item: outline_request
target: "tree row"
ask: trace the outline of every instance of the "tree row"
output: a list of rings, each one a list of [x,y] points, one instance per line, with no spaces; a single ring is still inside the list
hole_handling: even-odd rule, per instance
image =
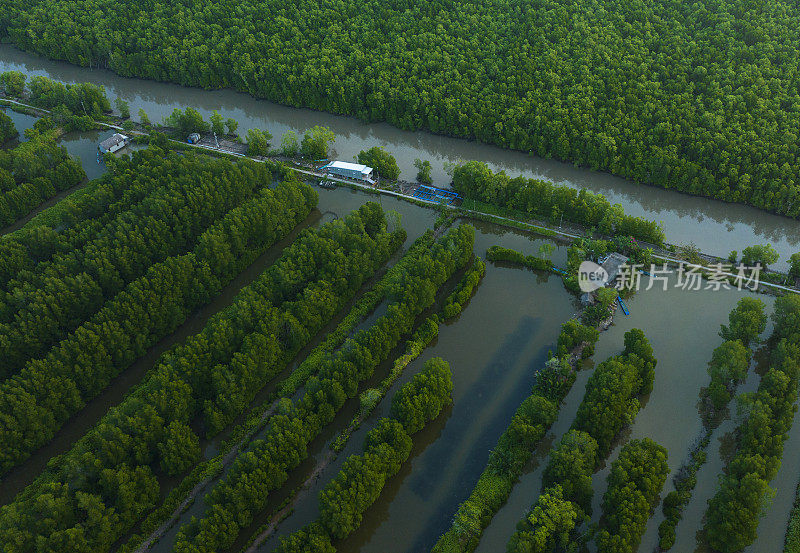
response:
[[[570,543],[585,539],[577,534],[577,529],[590,513],[593,493],[592,476],[599,465],[610,453],[613,441],[622,429],[634,419],[639,409],[639,398],[652,390],[656,362],[651,346],[640,329],[632,329],[625,334],[623,352],[600,363],[586,384],[586,390],[571,428],[553,449],[543,474],[542,491],[525,518],[518,525],[517,530],[508,543],[508,551],[515,553],[555,553],[564,549]],[[636,500],[634,486],[622,487],[622,493],[608,495],[603,508],[609,516],[599,532],[606,537],[598,539],[598,550],[603,552],[635,550],[644,527],[639,518],[644,517],[644,523],[649,517],[650,503],[629,528],[625,528],[624,538],[617,537],[621,534],[610,515],[614,512],[625,512],[628,502]],[[661,480],[660,490],[666,475],[665,466],[658,465],[655,472]],[[648,451],[654,446],[658,451],[657,458],[666,457],[666,452],[651,443],[643,444]],[[642,444],[633,443],[631,452],[638,451]]]
[[[583,188],[579,189],[542,180],[522,177],[511,178],[503,172],[493,173],[485,163],[472,161],[455,167],[453,171],[453,187],[467,198],[516,211],[531,217],[560,224],[562,219],[589,228],[595,228],[604,234],[629,236],[655,244],[662,244],[665,238],[662,226],[658,223],[625,214],[621,206],[617,204],[612,205],[603,195],[590,192]]]
[[[574,382],[575,376],[569,359],[576,346],[585,344],[583,350],[584,358],[590,355],[599,336],[597,329],[585,326],[573,319],[562,325],[558,340],[559,348],[557,357],[552,357],[535,375],[535,383],[530,394],[518,407],[509,425],[500,437],[496,446],[491,452],[486,466],[469,497],[460,504],[454,516],[452,526],[440,538],[432,550],[437,553],[472,552],[477,546],[483,531],[509,496],[513,487],[534,451],[558,416],[559,406]]]
[[[233,210],[202,234],[193,251],[169,258],[150,267],[145,274],[128,285],[99,311],[65,338],[44,357],[31,362],[19,373],[0,384],[0,468],[4,471],[24,460],[31,452],[48,441],[64,422],[104,389],[111,380],[162,338],[173,332],[191,312],[211,299],[235,276],[271,245],[278,241],[307,216],[316,201],[316,193],[307,186],[287,183],[272,191],[268,189]]]
[[[239,534],[252,523],[256,514],[263,509],[272,492],[285,483],[289,473],[308,455],[307,446],[314,437],[333,420],[348,399],[357,396],[360,384],[372,375],[378,365],[387,359],[403,337],[411,333],[420,314],[434,303],[438,291],[454,273],[466,264],[472,254],[474,232],[471,226],[463,225],[451,231],[421,255],[395,283],[396,291],[386,313],[371,326],[348,338],[341,348],[319,360],[317,374],[308,381],[301,396],[272,417],[263,438],[253,443],[250,449],[239,456],[225,476],[205,497],[206,508],[202,516],[181,528],[176,539],[175,550],[179,552],[216,551],[230,547]]]
[[[46,133],[21,144],[10,150],[0,150],[0,228],[8,225],[26,215],[46,200],[80,183],[86,176],[79,162],[69,156],[65,148],[56,144],[54,134]]]
[[[398,390],[392,400],[390,416],[379,420],[365,437],[362,454],[351,455],[344,463],[338,474],[319,493],[319,519],[282,540],[276,551],[283,553],[319,553],[336,551],[331,541],[344,539],[360,527],[364,512],[377,500],[388,479],[396,474],[407,459],[412,449],[412,436],[424,428],[426,424],[436,418],[445,407],[452,402],[452,377],[448,363],[440,358],[433,358],[425,363],[423,370]]]
[[[105,180],[123,180],[133,187],[144,181],[154,181],[161,184],[143,185],[158,188],[140,202],[121,212],[96,233],[94,237],[75,249],[56,255],[17,275],[0,294],[0,380],[19,371],[28,361],[39,356],[93,315],[132,281],[140,277],[154,264],[193,249],[200,235],[232,209],[241,204],[269,184],[273,176],[259,164],[235,164],[202,156],[162,156],[154,151],[137,157],[128,171],[112,173]]]
[[[771,339],[770,367],[762,377],[757,391],[738,396],[739,410],[744,417],[736,432],[736,449],[726,468],[714,497],[708,503],[704,529],[708,543],[716,550],[726,553],[738,551],[751,544],[757,538],[757,530],[761,515],[772,493],[769,483],[776,475],[781,464],[784,443],[792,426],[798,395],[798,381],[800,373],[800,298],[793,293],[776,299],[773,316],[774,328]]]
[[[182,473],[199,460],[199,439],[193,428],[201,427],[211,435],[241,412],[259,388],[276,375],[391,254],[404,238],[404,232],[387,233],[381,209],[375,204],[369,204],[342,220],[333,221],[317,231],[304,231],[281,257],[251,284],[241,290],[229,307],[214,316],[199,333],[163,355],[141,384],[63,457],[63,462],[51,468],[19,495],[16,501],[0,511],[0,535],[20,551],[31,551],[38,539],[55,545],[79,537],[75,551],[106,551],[161,495],[157,476]],[[130,497],[103,485],[103,474],[126,470],[145,475],[141,497]],[[53,489],[58,491],[56,500],[64,507],[44,524],[37,506],[51,497]],[[96,517],[89,517],[82,507],[83,497],[91,497],[99,510]],[[269,205],[267,212],[290,213],[291,205]],[[263,219],[266,213],[256,213],[252,219]]]

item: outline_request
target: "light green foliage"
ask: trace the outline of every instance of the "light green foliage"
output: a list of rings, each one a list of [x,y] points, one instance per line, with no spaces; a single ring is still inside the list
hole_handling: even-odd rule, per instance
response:
[[[211,126],[211,130],[219,136],[223,136],[225,131],[225,126],[223,118],[216,109],[214,110],[210,116],[209,119]]]
[[[267,132],[257,129],[249,129],[246,134],[247,148],[247,154],[250,156],[263,156],[269,154],[269,141],[272,135]]]
[[[24,90],[27,77],[26,74],[18,71],[7,71],[0,74],[0,84],[2,84],[5,94],[12,97],[17,97],[21,96]]]
[[[395,180],[399,177],[400,171],[395,158],[381,147],[373,146],[372,148],[359,152],[357,159],[358,163],[372,167],[379,176],[391,180]]]
[[[328,149],[330,145],[335,139],[335,135],[330,129],[320,126],[314,126],[306,131],[301,142],[300,151],[305,158],[320,159],[327,158],[328,154]]]
[[[228,118],[225,123],[229,135],[236,136],[239,124],[238,121],[232,118]]]
[[[747,266],[754,266],[758,264],[765,268],[777,262],[779,258],[779,254],[774,249],[771,244],[767,244],[763,245],[756,245],[744,248],[742,252],[742,263]]]
[[[120,116],[124,119],[128,119],[130,116],[130,110],[128,102],[119,97],[115,98],[115,106],[120,113]]]
[[[551,487],[547,487],[540,495],[525,519],[519,524],[517,530],[509,542],[506,553],[548,553],[566,550],[571,541],[571,533],[579,520],[580,515],[574,503],[563,498],[561,486],[556,485]]]
[[[735,308],[729,315],[729,323],[727,326],[723,325],[720,331],[720,336],[726,340],[738,340],[746,347],[750,346],[766,328],[767,317],[764,311],[764,303],[760,299],[751,297],[745,297],[740,300]]]
[[[297,155],[300,149],[296,132],[293,130],[288,130],[283,136],[281,142],[281,150],[282,154],[288,157],[293,157]]]
[[[432,178],[431,173],[432,167],[430,161],[417,158],[414,162],[415,169],[416,167],[418,171],[416,176],[416,180],[424,184],[432,184]]]

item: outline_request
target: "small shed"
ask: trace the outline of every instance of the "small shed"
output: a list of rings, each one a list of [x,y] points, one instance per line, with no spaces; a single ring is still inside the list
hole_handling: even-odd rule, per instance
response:
[[[605,271],[609,275],[605,284],[613,283],[619,274],[621,268],[629,259],[629,258],[617,252],[613,252],[600,261],[601,266]]]
[[[199,134],[199,133],[194,132],[196,133],[192,133],[188,136],[187,141],[190,144],[198,144],[201,138]]]
[[[334,161],[323,167],[322,170],[327,173],[339,176],[346,177],[369,182],[373,182],[373,168],[360,164],[338,161]]]
[[[100,143],[98,146],[99,151],[103,154],[108,153],[113,153],[125,147],[130,141],[129,137],[116,132],[115,134]]]

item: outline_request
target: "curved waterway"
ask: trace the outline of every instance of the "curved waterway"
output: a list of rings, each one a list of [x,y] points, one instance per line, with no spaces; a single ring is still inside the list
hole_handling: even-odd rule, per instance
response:
[[[287,130],[303,131],[315,125],[327,126],[336,133],[336,158],[350,161],[360,151],[376,145],[383,146],[396,157],[404,179],[412,181],[416,173],[413,163],[415,158],[432,161],[434,185],[447,186],[450,180],[444,169],[444,163],[465,160],[485,161],[495,171],[503,170],[512,176],[521,175],[542,178],[602,193],[612,202],[621,204],[629,214],[663,221],[669,242],[680,244],[693,242],[705,252],[725,256],[732,250],[739,250],[756,243],[772,243],[783,259],[775,268],[786,268],[785,260],[800,248],[800,222],[745,206],[685,195],[674,191],[636,184],[627,180],[552,160],[548,160],[476,142],[439,136],[424,132],[403,131],[384,123],[365,123],[355,119],[312,110],[287,107],[229,90],[210,91],[139,79],[123,78],[109,71],[85,68],[46,59],[23,52],[9,45],[0,45],[0,71],[16,70],[65,82],[89,82],[105,85],[110,99],[121,98],[128,101],[133,119],[138,119],[139,109],[144,109],[151,121],[159,122],[175,108],[193,107],[206,116],[216,109],[225,117],[231,117],[239,121],[241,135],[249,128],[267,129],[274,137],[273,143],[279,144],[280,138]]]

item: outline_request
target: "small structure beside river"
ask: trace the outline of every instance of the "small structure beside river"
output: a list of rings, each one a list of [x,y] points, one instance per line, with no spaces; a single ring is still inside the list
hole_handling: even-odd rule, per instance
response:
[[[101,154],[113,153],[123,148],[130,142],[130,138],[127,136],[116,132],[115,134],[103,141],[97,146]]]
[[[373,183],[373,168],[365,165],[340,161],[334,161],[324,166],[320,169],[322,172],[342,177],[351,178],[366,182]]]

